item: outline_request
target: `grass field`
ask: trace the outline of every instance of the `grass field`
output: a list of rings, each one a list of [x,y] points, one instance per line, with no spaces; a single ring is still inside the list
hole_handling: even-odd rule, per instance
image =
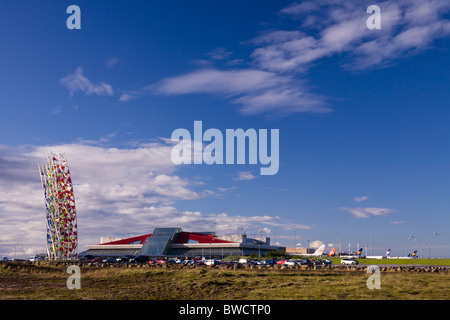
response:
[[[360,264],[371,264],[375,265],[384,264],[391,264],[412,265],[439,265],[450,266],[450,259],[357,259]],[[339,264],[341,259],[339,258],[332,258],[333,264]]]
[[[109,268],[81,267],[81,290],[69,290],[66,285],[68,277],[65,266],[0,264],[0,300],[19,299],[93,300],[97,299],[108,300],[138,299],[153,300],[259,300],[320,299],[337,300],[367,299],[374,300],[402,300],[419,299],[446,300],[450,299],[450,272],[431,273],[401,272],[381,273],[381,290],[369,290],[365,284],[369,275],[361,271],[303,270],[228,270],[200,268],[190,269],[140,268]]]

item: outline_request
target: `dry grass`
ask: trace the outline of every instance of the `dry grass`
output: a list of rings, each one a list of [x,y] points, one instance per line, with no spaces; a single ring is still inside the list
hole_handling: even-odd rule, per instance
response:
[[[65,286],[68,276],[65,266],[23,266],[11,264],[0,264],[0,299],[20,299],[93,300],[97,299],[108,300],[211,300],[258,300],[263,299],[274,300],[305,299],[350,300],[354,299],[399,300],[419,299],[450,300],[450,276],[449,272],[433,273],[397,272],[381,273],[381,290],[370,290],[366,287],[367,273],[356,271],[340,271],[274,270],[226,270],[201,268],[195,269],[107,268],[81,267],[81,290],[70,290]]]

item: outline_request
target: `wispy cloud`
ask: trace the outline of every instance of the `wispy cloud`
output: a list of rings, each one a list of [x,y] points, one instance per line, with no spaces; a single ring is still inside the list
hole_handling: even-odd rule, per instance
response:
[[[391,221],[390,224],[395,224],[393,225],[398,224],[403,224],[407,222],[405,221]]]
[[[87,78],[83,75],[82,67],[78,67],[73,75],[71,74],[61,79],[60,83],[67,88],[70,92],[72,94],[79,91],[83,92],[87,95],[95,94],[98,95],[104,95],[113,96],[113,91],[112,86],[103,82],[96,84],[93,83]]]
[[[354,201],[359,202],[360,202],[364,201],[368,199],[368,196],[362,196],[360,197],[356,197],[355,196]]]
[[[388,215],[393,212],[394,212],[394,210],[386,208],[369,208],[371,207],[365,208],[354,208],[342,207],[341,210],[351,213],[355,218],[368,218],[372,216],[383,216]]]
[[[106,65],[108,69],[111,69],[115,67],[115,65],[121,61],[121,59],[116,57],[108,57],[106,61]]]
[[[206,69],[202,69],[190,73],[165,79],[148,89],[152,89],[157,93],[167,95],[174,95],[200,93],[215,94],[228,99],[233,103],[242,105],[241,112],[245,114],[255,114],[276,111],[280,113],[311,112],[326,112],[330,111],[325,105],[324,99],[321,96],[310,93],[305,87],[304,83],[289,76],[282,76],[273,72],[254,69],[234,69],[228,70]]]
[[[450,2],[439,0],[412,0],[386,1],[378,2],[381,12],[381,30],[371,30],[366,27],[366,20],[369,15],[365,15],[363,4],[356,0],[340,1],[321,0],[295,3],[279,11],[285,16],[292,18],[301,25],[303,32],[295,31],[272,30],[253,41],[265,44],[253,52],[253,56],[260,66],[266,70],[286,72],[307,70],[316,63],[325,58],[346,53],[350,56],[351,60],[343,60],[343,64],[348,68],[359,69],[383,66],[393,63],[399,58],[428,49],[430,44],[436,39],[447,37],[450,33],[450,21],[445,16],[450,7]]]
[[[51,114],[60,114],[62,112],[63,106],[59,105],[57,105],[51,112]]]
[[[144,95],[153,94],[165,95],[212,94],[241,106],[240,112],[249,115],[268,113],[283,115],[306,112],[318,113],[331,111],[327,104],[328,99],[322,95],[314,93],[314,89],[307,86],[306,75],[316,65],[333,57],[341,59],[342,68],[353,70],[384,67],[391,65],[400,59],[428,49],[435,40],[450,35],[450,22],[445,16],[450,6],[450,2],[443,0],[412,0],[384,1],[377,3],[381,8],[382,26],[380,30],[367,29],[367,20],[366,7],[357,0],[340,1],[320,0],[294,3],[280,10],[279,15],[282,19],[288,19],[297,24],[296,28],[266,30],[244,44],[255,47],[243,65],[243,58],[231,60],[232,52],[222,47],[217,48],[208,53],[210,60],[202,60],[201,67],[194,71],[164,79],[140,90],[127,92],[120,97],[120,101],[125,102]],[[240,69],[232,68],[237,60],[242,65]],[[221,61],[222,70],[215,66],[213,61]]]
[[[183,75],[164,79],[159,83],[155,87],[158,93],[165,94],[211,93],[214,94],[235,95],[239,95],[260,90],[272,88],[287,83],[289,79],[284,77],[280,77],[274,73],[259,70],[247,69],[240,69],[223,71],[214,69],[202,69]]]
[[[219,47],[215,49],[208,53],[207,54],[211,59],[218,60],[222,60],[230,58],[233,53],[233,52],[223,47]]]
[[[132,94],[128,93],[124,93],[119,97],[119,101],[122,102],[127,102],[136,98],[138,96],[134,95],[134,97]]]
[[[239,181],[252,180],[256,178],[251,172],[239,172],[238,175],[239,176],[233,179]]]

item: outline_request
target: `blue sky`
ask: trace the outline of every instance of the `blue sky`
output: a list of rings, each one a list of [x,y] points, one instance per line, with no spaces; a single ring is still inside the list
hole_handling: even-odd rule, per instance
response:
[[[57,1],[2,1],[0,13],[0,87],[0,255],[12,255],[18,242],[18,253],[25,256],[45,250],[44,205],[37,164],[45,162],[48,151],[67,153],[75,185],[81,246],[98,242],[101,236],[126,237],[151,232],[155,226],[180,226],[188,230],[212,230],[215,221],[218,233],[231,233],[239,230],[273,236],[276,226],[277,242],[287,246],[325,243],[333,247],[339,239],[344,250],[369,245],[372,233],[373,254],[382,254],[390,247],[393,255],[404,255],[406,239],[412,234],[416,240],[406,240],[407,249],[420,245],[424,257],[440,255],[441,240],[449,244],[448,198],[450,175],[449,88],[450,4],[444,1],[323,1],[285,1],[177,1],[169,3],[142,1]],[[275,176],[260,176],[259,165],[174,165],[171,161],[171,133],[178,128],[185,128],[192,132],[195,120],[202,120],[204,129],[280,129],[280,170]],[[367,7],[375,3],[381,7],[381,30],[371,30],[366,27]],[[81,8],[81,30],[68,30],[66,7],[75,3]]]

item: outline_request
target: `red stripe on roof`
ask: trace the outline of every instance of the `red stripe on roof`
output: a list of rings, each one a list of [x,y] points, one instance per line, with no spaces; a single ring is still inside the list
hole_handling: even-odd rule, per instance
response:
[[[219,239],[210,234],[198,233],[185,232],[181,232],[174,243],[179,244],[184,244],[189,242],[189,240],[194,241],[200,243],[234,243],[230,241]],[[101,244],[102,245],[126,245],[140,240],[140,244],[143,244],[147,238],[152,236],[152,234],[143,235],[124,239],[123,239]]]
[[[152,234],[147,234],[145,235],[144,235],[128,238],[114,241],[106,243],[100,244],[103,245],[125,245],[129,244],[133,242],[140,241],[139,245],[140,244],[143,244],[148,237],[151,237]]]
[[[199,243],[233,243],[230,241],[228,241],[216,238],[213,235],[209,234],[197,233],[185,232],[181,232],[175,242],[177,244],[189,243],[188,242],[189,240],[193,241],[197,241]]]

